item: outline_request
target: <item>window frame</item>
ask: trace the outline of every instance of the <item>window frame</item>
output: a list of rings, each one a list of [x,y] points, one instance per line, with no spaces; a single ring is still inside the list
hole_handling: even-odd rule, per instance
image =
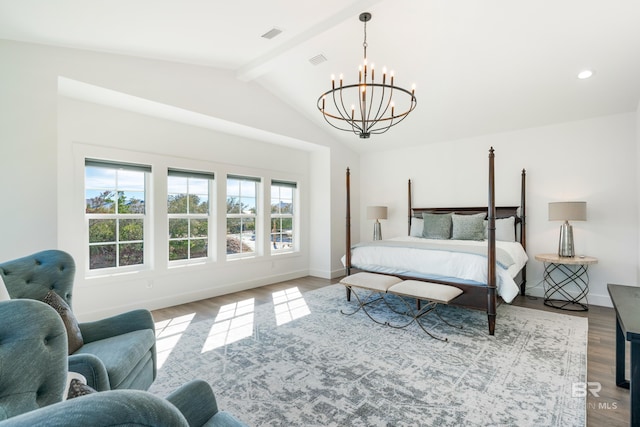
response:
[[[85,276],[90,277],[104,276],[122,273],[149,270],[151,266],[151,255],[153,248],[150,212],[149,207],[152,202],[151,182],[152,178],[152,166],[140,163],[132,163],[91,158],[86,158],[83,170],[84,214],[85,249],[86,263]],[[118,213],[118,201],[115,202],[115,213],[87,213],[87,167],[93,167],[114,170],[116,174],[114,191],[117,198],[120,191],[119,188],[118,171],[144,172],[144,213]],[[91,269],[91,247],[105,244],[114,244],[116,248],[115,256],[116,266]],[[107,242],[90,242],[91,235],[90,226],[92,220],[116,220],[115,240]],[[142,264],[120,266],[120,250],[122,244],[137,244],[142,242]],[[143,229],[142,239],[120,241],[120,230],[121,220],[131,220],[142,219]],[[100,190],[100,188],[92,188],[91,190]]]
[[[215,251],[215,224],[213,212],[215,212],[215,202],[212,208],[212,201],[215,201],[214,193],[215,183],[215,174],[211,172],[194,171],[185,169],[172,168],[168,168],[167,173],[167,192],[166,196],[167,206],[167,247],[167,260],[169,267],[198,264],[211,261],[214,257]],[[189,179],[207,179],[207,191],[208,205],[206,213],[192,213],[188,212],[190,204],[187,202],[187,213],[170,213],[168,208],[169,196],[174,193],[169,193],[169,179],[171,176],[187,178],[187,200],[190,195],[194,194],[189,191]],[[188,223],[187,235],[186,238],[172,238],[170,234],[170,225],[171,219],[186,219]],[[173,260],[169,259],[171,242],[180,241],[187,240],[187,258]],[[191,220],[207,219],[207,237],[191,237]],[[206,257],[191,258],[191,240],[205,240],[207,248],[207,253]]]
[[[298,251],[298,242],[299,236],[297,220],[297,212],[298,186],[297,182],[293,181],[271,179],[271,183],[269,207],[269,222],[270,226],[269,233],[269,247],[271,255],[287,254]],[[282,219],[290,219],[291,223],[291,244],[285,248],[274,248],[273,244],[277,243],[277,239],[274,243],[273,222],[274,219],[278,221]],[[287,187],[292,189],[291,204],[291,213],[284,214],[282,213],[273,213],[273,187]],[[282,243],[282,229],[279,230],[280,238]],[[279,196],[279,202],[281,203],[283,199]]]
[[[251,176],[227,174],[226,179],[225,205],[229,202],[229,180],[235,180],[249,182],[253,182],[255,186],[254,192],[255,196],[255,207],[256,213],[252,214],[240,212],[238,213],[228,213],[228,206],[225,206],[225,249],[226,260],[255,258],[260,255],[261,244],[262,240],[260,230],[260,223],[262,216],[261,197],[262,178]],[[227,247],[229,223],[229,219],[240,219],[242,225],[244,219],[253,219],[254,225],[254,248],[252,252],[245,252],[229,253]],[[242,201],[241,183],[240,186],[240,193],[238,196]],[[242,233],[241,231],[240,246],[242,250]]]

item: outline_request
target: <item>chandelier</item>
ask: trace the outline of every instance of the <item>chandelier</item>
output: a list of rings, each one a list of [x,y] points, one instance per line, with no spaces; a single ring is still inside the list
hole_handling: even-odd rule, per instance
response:
[[[416,107],[415,84],[410,91],[394,85],[394,74],[392,70],[387,77],[387,70],[383,69],[381,82],[376,82],[374,64],[368,66],[367,59],[367,39],[366,26],[373,16],[369,12],[359,14],[359,20],[364,23],[364,62],[359,68],[358,84],[344,85],[342,74],[336,87],[335,75],[331,75],[332,89],[322,94],[317,101],[317,106],[327,122],[336,129],[352,132],[362,138],[369,138],[371,134],[381,134],[386,132],[393,126],[405,119]],[[350,104],[350,108],[345,107]]]

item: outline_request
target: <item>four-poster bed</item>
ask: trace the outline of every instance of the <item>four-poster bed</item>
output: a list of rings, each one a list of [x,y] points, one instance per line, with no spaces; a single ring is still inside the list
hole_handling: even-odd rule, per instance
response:
[[[347,198],[346,213],[346,253],[343,259],[347,277],[352,269],[393,275],[404,280],[417,280],[454,286],[464,291],[458,297],[452,300],[450,304],[487,312],[489,332],[493,336],[495,329],[496,310],[499,295],[508,303],[519,293],[524,294],[526,282],[526,254],[524,250],[526,242],[525,211],[525,169],[521,176],[521,206],[496,206],[495,201],[494,151],[491,147],[489,154],[488,207],[436,208],[418,208],[412,206],[411,180],[408,184],[408,235],[415,236],[415,228],[421,221],[453,214],[453,218],[471,219],[471,216],[481,217],[486,225],[486,239],[470,239],[479,241],[468,241],[450,240],[449,236],[440,241],[420,238],[425,236],[400,238],[355,245],[351,244],[350,172],[347,168],[346,181]],[[511,227],[511,237],[504,237],[505,227]],[[347,287],[347,300],[351,299],[350,291]],[[497,240],[496,221],[499,226]]]

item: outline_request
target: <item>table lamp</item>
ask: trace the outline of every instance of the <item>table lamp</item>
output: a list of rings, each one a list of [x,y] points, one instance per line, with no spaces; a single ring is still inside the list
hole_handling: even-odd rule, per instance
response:
[[[560,228],[560,233],[558,251],[558,256],[563,257],[571,257],[575,256],[574,243],[572,228],[568,220],[581,221],[586,221],[586,202],[580,201],[574,202],[549,202],[549,221],[564,221]]]
[[[373,240],[382,240],[381,225],[379,221],[381,219],[387,219],[387,206],[368,206],[367,209],[367,219],[375,219],[374,228]]]

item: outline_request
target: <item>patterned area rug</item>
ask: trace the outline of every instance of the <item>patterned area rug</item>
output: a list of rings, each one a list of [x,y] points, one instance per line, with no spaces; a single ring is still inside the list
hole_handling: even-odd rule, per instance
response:
[[[215,319],[190,324],[189,316],[158,323],[159,373],[151,391],[164,396],[188,380],[201,377],[213,386],[220,407],[253,426],[585,426],[586,398],[572,396],[572,384],[586,381],[587,319],[502,304],[499,308],[495,336],[488,336],[486,313],[446,306],[439,309],[443,318],[453,324],[464,324],[463,330],[453,328],[430,314],[424,324],[435,334],[450,339],[445,343],[431,338],[415,324],[401,330],[375,324],[361,311],[350,317],[340,313],[353,311],[356,302],[346,302],[343,285],[334,285],[300,295],[296,288],[274,294],[274,303],[254,307],[251,299],[223,307]],[[373,315],[400,323],[403,319],[394,315],[383,305],[373,310]]]

